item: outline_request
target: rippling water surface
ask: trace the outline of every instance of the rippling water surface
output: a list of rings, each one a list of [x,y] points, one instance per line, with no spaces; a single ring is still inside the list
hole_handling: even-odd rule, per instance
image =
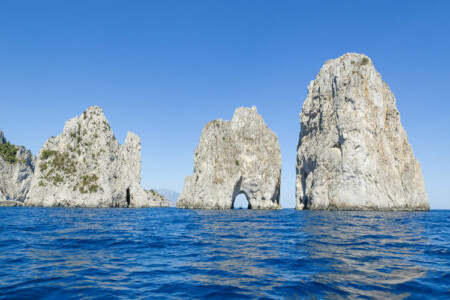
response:
[[[262,211],[240,210],[220,211],[163,209],[88,209],[1,207],[0,215],[0,298],[58,299],[173,298],[291,298],[383,298],[402,299],[450,298],[450,211],[410,212],[341,212],[284,210],[280,211]]]

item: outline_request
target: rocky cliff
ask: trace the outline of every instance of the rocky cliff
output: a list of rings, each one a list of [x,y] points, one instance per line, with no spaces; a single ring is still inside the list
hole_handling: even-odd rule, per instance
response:
[[[231,121],[214,120],[208,123],[204,128],[194,155],[194,174],[186,178],[183,190],[177,202],[177,208],[228,209],[233,208],[235,197],[243,192],[249,203],[249,208],[256,209],[277,209],[281,208],[279,201],[280,195],[281,167],[281,159],[280,148],[277,137],[267,126],[255,107],[249,108],[237,108]]]
[[[21,205],[25,200],[31,184],[31,180],[33,176],[36,159],[29,150],[22,146],[17,146],[7,142],[2,131],[0,131],[0,206],[14,206]]]
[[[31,206],[60,206],[83,207],[151,207],[168,206],[168,202],[160,195],[154,191],[146,191],[140,186],[141,176],[141,168],[140,139],[136,134],[128,132],[124,145],[119,145],[101,108],[93,106],[88,108],[83,114],[66,122],[63,131],[59,136],[50,138],[44,145],[39,153],[34,177],[25,204]]]
[[[367,56],[353,53],[326,62],[315,80],[311,82],[308,88],[308,95],[301,112],[301,129],[297,156],[296,209],[367,210],[428,210],[429,206],[421,171],[420,165],[414,156],[405,131],[402,127],[394,96]]]

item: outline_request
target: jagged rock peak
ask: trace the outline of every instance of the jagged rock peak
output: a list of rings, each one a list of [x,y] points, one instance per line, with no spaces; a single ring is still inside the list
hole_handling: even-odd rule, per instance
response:
[[[0,206],[15,206],[24,202],[29,191],[33,175],[36,158],[32,155],[31,151],[22,146],[18,146],[7,142],[3,132],[0,129]]]
[[[394,96],[373,65],[371,59],[361,54],[350,53],[326,62],[315,80],[310,83],[307,96],[300,115],[301,121],[301,130],[297,156],[296,209],[374,210],[428,210],[429,206],[421,171],[420,165],[414,156],[405,131],[402,127]]]
[[[26,205],[35,206],[66,206],[89,207],[137,207],[168,206],[167,201],[161,196],[153,191],[146,191],[140,187],[141,173],[141,145],[139,137],[133,133],[128,132],[124,146],[118,143],[101,108],[93,105],[80,115],[67,121],[61,134],[48,140],[39,152],[36,171],[32,182],[31,189],[26,201]]]
[[[2,144],[6,142],[6,138],[5,140],[3,131],[0,130],[0,144]]]
[[[239,107],[235,112],[231,122],[219,119],[207,123],[202,132],[199,143],[194,154],[194,175],[186,177],[184,187],[177,203],[177,208],[226,209],[233,208],[236,196],[243,193],[249,202],[249,208],[256,209],[278,209],[282,207],[279,202],[280,194],[281,170],[281,158],[279,142],[276,135],[268,128],[263,119],[257,112],[256,107],[249,108]]]

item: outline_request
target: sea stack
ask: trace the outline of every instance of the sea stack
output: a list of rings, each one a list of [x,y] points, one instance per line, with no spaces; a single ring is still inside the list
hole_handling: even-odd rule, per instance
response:
[[[141,166],[140,139],[136,134],[128,132],[124,146],[118,143],[101,108],[92,105],[82,115],[71,119],[67,121],[61,134],[48,140],[39,152],[35,172],[25,204],[31,206],[101,207],[153,207],[168,206],[168,202],[160,195],[154,191],[146,191],[140,186],[141,176]]]
[[[263,119],[257,112],[256,107],[248,108],[241,107],[236,109],[231,122],[219,119],[210,122],[204,127],[197,147],[194,154],[194,175],[185,178],[184,188],[177,202],[177,208],[206,209],[233,209],[235,198],[241,193],[245,195],[249,203],[247,208],[256,209],[280,209],[281,156],[279,143],[276,134],[268,128]]]
[[[429,210],[429,205],[419,162],[414,156],[405,131],[402,126],[394,95],[374,67],[369,57],[360,54],[350,53],[325,63],[315,81],[311,81],[301,114],[301,131],[298,146],[297,162],[296,209],[353,210]]]
[[[22,146],[17,146],[7,142],[2,131],[0,131],[0,206],[22,206],[30,189],[31,181],[33,176],[36,159],[29,150]]]

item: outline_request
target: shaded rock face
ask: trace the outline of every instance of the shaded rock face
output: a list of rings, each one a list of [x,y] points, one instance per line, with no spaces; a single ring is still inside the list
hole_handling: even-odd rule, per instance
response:
[[[141,145],[139,137],[135,133],[128,132],[124,145],[119,145],[101,108],[93,106],[89,108],[81,115],[66,122],[63,132],[59,136],[51,138],[45,143],[39,153],[34,177],[25,204],[31,206],[60,206],[83,207],[151,207],[168,206],[168,202],[160,195],[154,191],[146,191],[140,186],[141,176]]]
[[[10,200],[0,200],[0,206],[12,207],[19,206],[24,206],[24,203],[20,201]]]
[[[297,155],[296,208],[348,210],[428,210],[429,206],[421,171],[420,165],[414,156],[405,131],[402,126],[393,94],[374,67],[368,56],[357,54],[347,54],[341,57],[325,63],[315,81],[311,82],[308,88],[308,94],[301,113],[301,130]]]
[[[29,191],[36,161],[36,157],[31,154],[31,151],[22,146],[13,145],[7,142],[2,131],[0,131],[0,206],[13,206],[20,205],[15,202],[24,202]]]
[[[183,190],[177,202],[177,208],[224,209],[229,209],[233,208],[235,197],[243,192],[249,203],[249,208],[256,209],[280,209],[281,156],[279,143],[276,135],[268,128],[263,119],[257,112],[256,107],[248,108],[237,108],[231,121],[216,120],[208,123],[204,128],[194,155],[194,175],[186,177]]]

